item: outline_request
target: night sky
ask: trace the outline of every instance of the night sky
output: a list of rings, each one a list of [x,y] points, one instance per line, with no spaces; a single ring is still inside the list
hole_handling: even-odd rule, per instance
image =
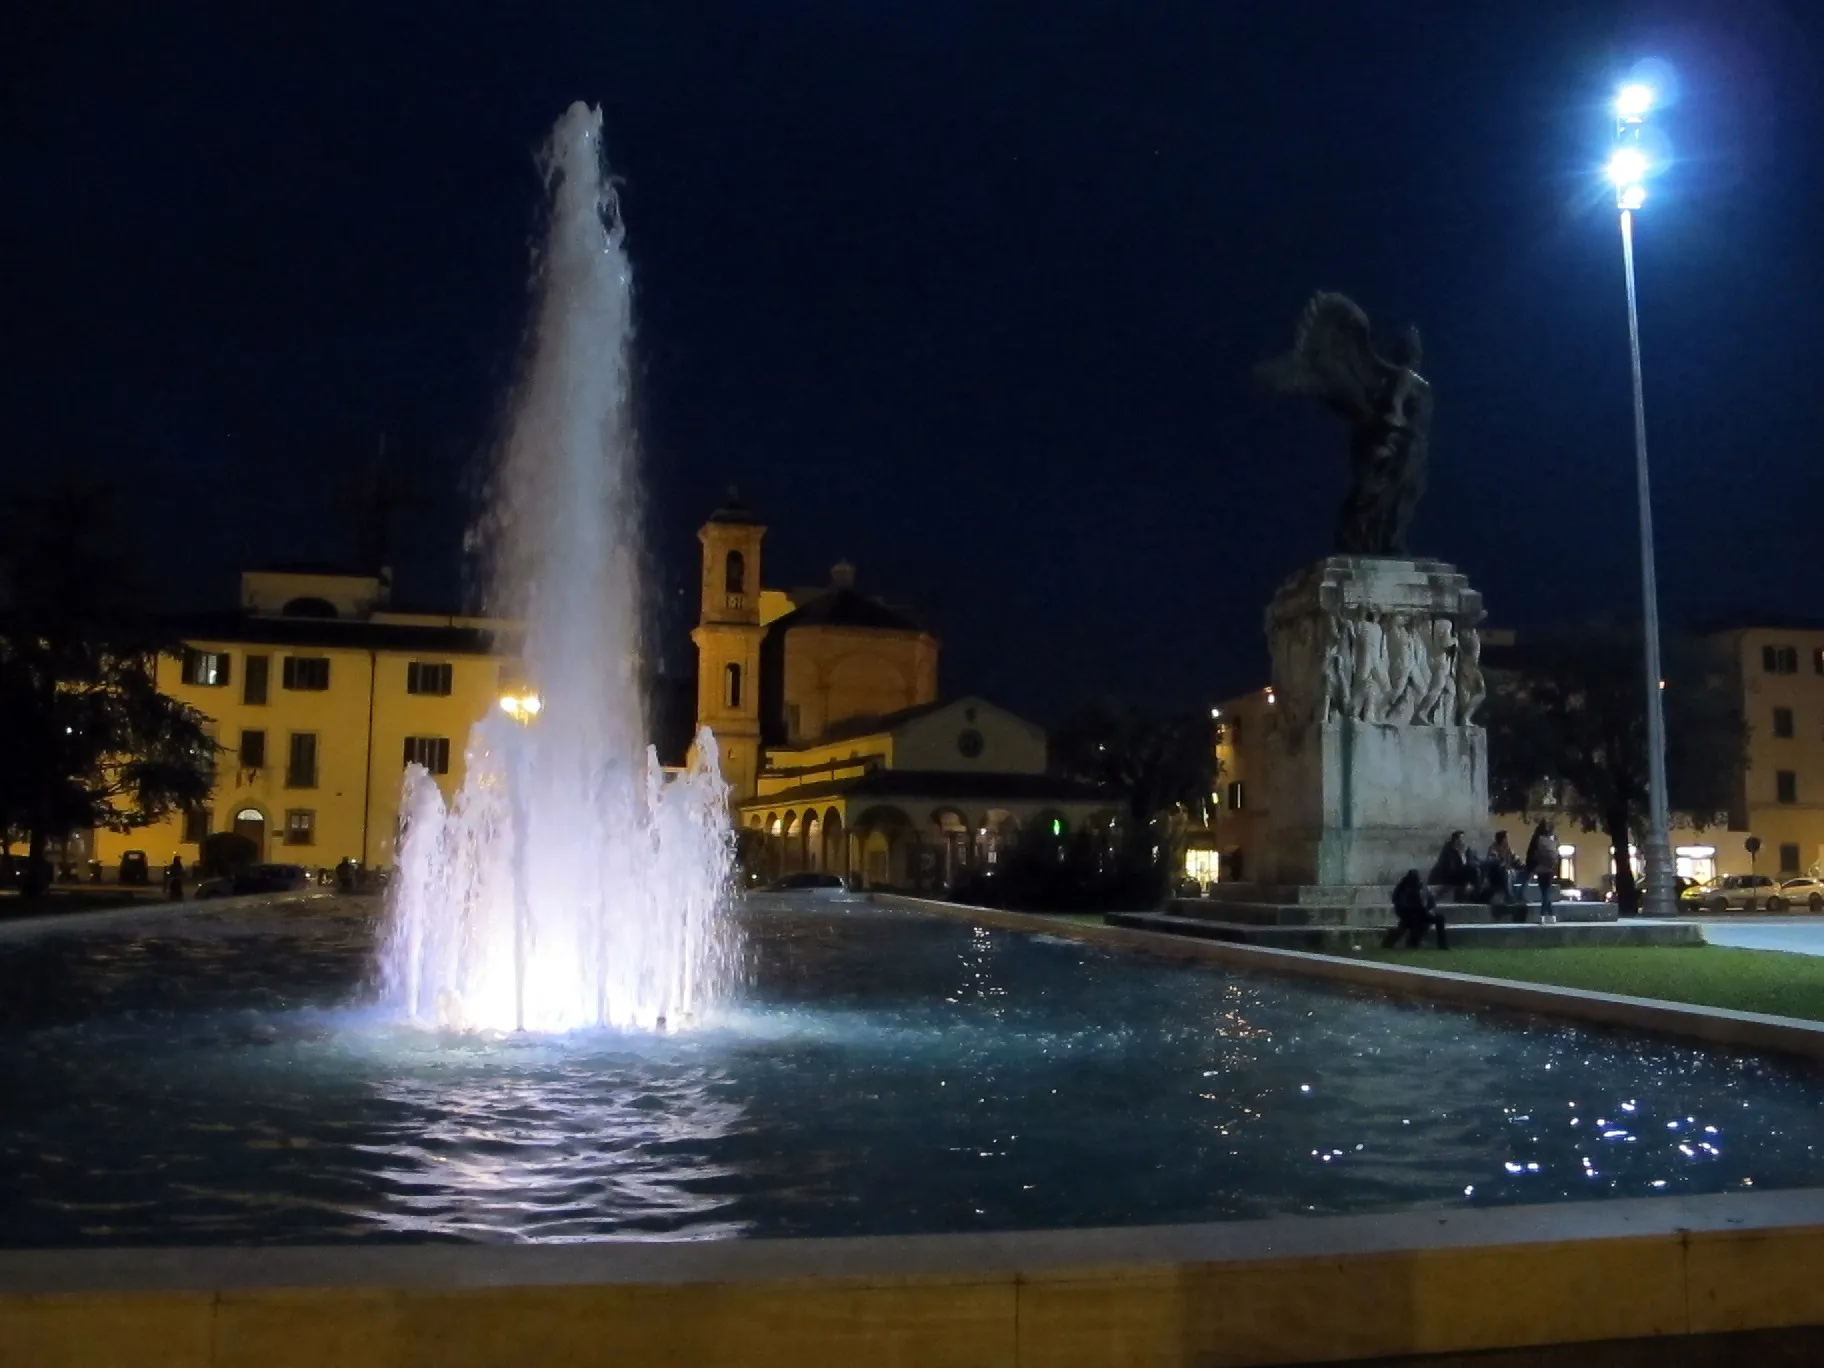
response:
[[[566,6],[288,3],[208,8],[174,4],[18,6],[0,53],[0,387],[9,473],[81,468],[124,483],[172,603],[226,603],[242,563],[349,554],[338,497],[384,434],[425,498],[400,528],[402,597],[447,602],[462,592],[461,539],[517,359],[541,193],[532,153],[570,100],[600,102],[637,272],[641,420],[670,664],[683,666],[698,524],[732,481],[769,520],[767,582],[817,583],[846,555],[866,588],[919,606],[944,641],[944,692],[977,691],[1045,720],[1096,691],[1192,704],[1265,681],[1261,609],[1277,580],[1327,550],[1345,470],[1341,429],[1249,385],[1248,367],[1283,346],[1312,288],[1350,292],[1385,333],[1418,322],[1437,399],[1431,482],[1414,549],[1457,562],[1486,593],[1492,623],[1524,629],[1637,604],[1625,306],[1612,198],[1598,177],[1611,131],[1605,99],[1638,58],[1665,58],[1678,73],[1678,101],[1659,121],[1675,156],[1638,227],[1648,408],[1667,617],[1816,613],[1824,539],[1820,366],[1824,8],[1814,0],[1618,4],[1591,0],[1224,3],[1220,0],[606,0]]]

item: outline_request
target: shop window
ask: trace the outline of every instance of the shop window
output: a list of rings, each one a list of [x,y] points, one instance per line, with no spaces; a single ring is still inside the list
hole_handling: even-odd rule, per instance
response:
[[[1779,847],[1779,870],[1782,875],[1791,876],[1800,874],[1800,847],[1798,843],[1782,843]]]

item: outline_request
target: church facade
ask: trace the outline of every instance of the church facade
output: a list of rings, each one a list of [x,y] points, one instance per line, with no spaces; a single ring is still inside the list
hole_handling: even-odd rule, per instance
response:
[[[767,875],[830,871],[865,886],[939,888],[996,863],[1023,832],[1034,830],[1060,840],[1086,824],[1108,824],[1114,805],[1092,788],[1048,774],[1045,731],[982,698],[939,699],[939,642],[910,612],[858,590],[854,566],[838,563],[825,586],[788,593],[762,587],[763,522],[732,495],[701,528],[702,562],[699,622],[693,633],[698,665],[697,722],[715,735],[736,818]]]

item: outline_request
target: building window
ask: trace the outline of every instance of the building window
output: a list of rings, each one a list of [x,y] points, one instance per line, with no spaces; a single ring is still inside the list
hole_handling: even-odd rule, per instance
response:
[[[1796,772],[1787,770],[1776,771],[1776,800],[1783,804],[1793,804],[1797,802],[1796,787]]]
[[[745,558],[740,550],[730,550],[725,557],[724,576],[726,594],[733,596],[740,596],[745,594]]]
[[[1240,747],[1243,732],[1242,719],[1239,715],[1225,719],[1224,726],[1226,740],[1231,747]]]
[[[1768,645],[1763,647],[1763,671],[1772,674],[1792,674],[1797,672],[1797,648],[1791,645],[1781,646]]]
[[[1824,647],[1814,649],[1813,655],[1814,661],[1814,670],[1817,674],[1824,675]]]
[[[1232,810],[1239,811],[1245,808],[1243,784],[1241,780],[1232,780],[1227,787],[1227,805]]]
[[[727,708],[736,709],[741,708],[742,688],[741,665],[731,663],[725,666],[724,675],[724,703]]]
[[[187,648],[184,652],[182,678],[186,684],[208,687],[225,687],[230,681],[231,657],[227,652],[205,651]]]
[[[314,827],[315,815],[314,810],[294,809],[286,811],[283,843],[288,846],[314,846]]]
[[[243,684],[243,703],[249,705],[265,705],[268,700],[270,656],[263,654],[247,656],[245,677]]]
[[[183,843],[200,845],[209,835],[211,814],[207,808],[192,808],[184,811],[183,832],[182,839]]]
[[[330,661],[323,657],[310,657],[288,656],[283,659],[282,680],[284,689],[295,691],[323,691],[329,689],[330,671]]]
[[[1774,707],[1772,714],[1772,726],[1773,736],[1777,738],[1788,739],[1794,737],[1794,717],[1792,709],[1788,707]]]
[[[801,705],[797,703],[788,703],[786,707],[786,723],[788,739],[796,740],[802,737],[801,721]]]
[[[239,752],[240,758],[240,767],[244,769],[262,769],[266,763],[266,732],[262,729],[246,729],[241,732]]]
[[[407,736],[404,741],[404,761],[405,765],[418,764],[434,774],[447,774],[449,769],[449,755],[450,743],[448,738],[428,736]]]
[[[453,664],[446,662],[433,662],[413,661],[408,664],[407,692],[415,695],[450,696],[453,686]]]
[[[1779,848],[1779,870],[1782,875],[1797,875],[1800,871],[1800,847],[1798,843],[1782,843]]]
[[[317,736],[313,733],[291,733],[289,741],[289,750],[286,780],[286,786],[290,788],[316,788],[318,779],[317,764]]]

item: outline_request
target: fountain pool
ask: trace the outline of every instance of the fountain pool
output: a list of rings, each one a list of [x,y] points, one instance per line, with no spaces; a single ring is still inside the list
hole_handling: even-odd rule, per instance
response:
[[[0,942],[0,1093],[9,1103],[0,1143],[0,1241],[12,1246],[661,1239],[963,1231],[1175,1222],[1809,1186],[1824,1183],[1814,1132],[1824,1080],[1800,1065],[1559,1024],[1481,1017],[1270,979],[1172,965],[858,904],[817,909],[759,897],[745,904],[746,987],[693,1031],[440,1035],[400,1024],[371,1001],[372,909],[317,901],[269,909],[165,914],[87,933],[44,933]]]

